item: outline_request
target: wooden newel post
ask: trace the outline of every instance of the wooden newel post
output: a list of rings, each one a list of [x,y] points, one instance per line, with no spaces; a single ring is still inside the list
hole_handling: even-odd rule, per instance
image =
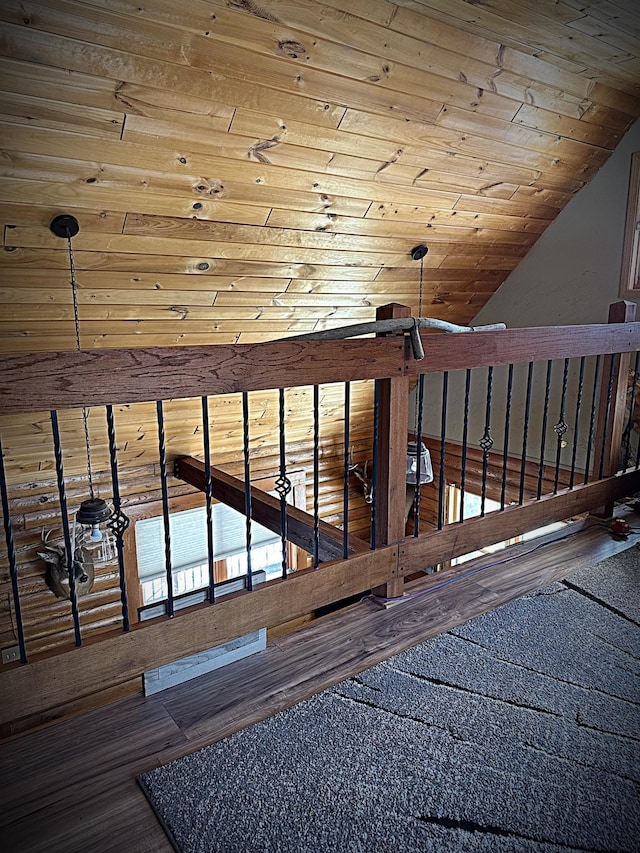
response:
[[[626,417],[627,379],[630,367],[631,353],[622,353],[617,356],[609,355],[605,356],[602,363],[601,385],[598,408],[598,415],[592,472],[593,479],[599,478],[602,464],[602,477],[614,476],[620,468],[622,456],[622,439]],[[636,303],[626,300],[622,300],[610,305],[608,323],[630,323],[635,321],[636,313]],[[593,514],[608,518],[613,514],[614,505],[610,504],[599,509]],[[613,375],[611,369],[616,357]]]
[[[392,544],[401,541],[405,536],[406,457],[408,430],[408,379],[404,376],[377,381],[378,405],[379,416],[378,425],[378,462],[374,487],[376,503],[375,538],[376,546]],[[376,320],[398,319],[411,317],[411,308],[395,303],[379,307],[376,313]],[[375,589],[373,593],[387,598],[403,596],[404,580],[401,576]]]

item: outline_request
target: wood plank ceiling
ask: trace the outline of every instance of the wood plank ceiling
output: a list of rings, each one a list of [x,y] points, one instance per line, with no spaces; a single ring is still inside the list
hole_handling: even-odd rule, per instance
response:
[[[0,305],[0,341],[4,350],[71,349],[75,344],[66,242],[49,233],[51,218],[65,211],[78,217],[81,230],[73,242],[78,281],[82,347],[250,342],[371,319],[378,305],[394,300],[419,308],[419,266],[409,255],[414,244],[426,242],[422,315],[468,323],[569,200],[600,168],[640,111],[640,4],[635,0],[230,0],[1,0],[0,74],[2,79],[0,189],[4,243]]]

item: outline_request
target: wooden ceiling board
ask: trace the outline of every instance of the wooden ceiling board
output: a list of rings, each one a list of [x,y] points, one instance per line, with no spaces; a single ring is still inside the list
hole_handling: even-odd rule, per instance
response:
[[[64,211],[77,217],[81,231],[73,241],[82,347],[130,347],[261,340],[373,318],[377,305],[400,300],[425,315],[467,324],[578,190],[593,177],[640,113],[640,8],[631,0],[487,0],[199,0],[150,0],[144,6],[131,0],[5,0],[0,9],[0,199],[2,203],[3,251],[0,257],[0,330],[4,350],[72,349],[75,345],[66,242],[50,233],[49,222]],[[419,306],[419,267],[409,254],[417,243],[427,243],[422,302]]]

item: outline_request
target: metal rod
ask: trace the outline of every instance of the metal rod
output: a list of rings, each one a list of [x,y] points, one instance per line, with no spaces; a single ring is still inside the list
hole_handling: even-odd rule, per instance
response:
[[[488,367],[484,433],[480,441],[480,445],[483,451],[482,474],[480,516],[485,516],[486,492],[489,454],[494,442],[491,436],[491,415],[492,399],[493,377],[493,367]]]
[[[558,489],[561,454],[563,447],[564,436],[568,428],[565,419],[565,411],[569,364],[569,358],[565,358],[564,363],[561,398],[559,417],[558,421],[554,427],[557,437],[556,458],[555,463],[554,482],[553,493],[557,494]]]
[[[464,504],[466,480],[467,458],[469,421],[470,394],[472,370],[467,368],[466,372],[464,405],[462,447],[461,473],[460,494],[460,506],[459,510],[460,514],[459,521],[464,522]]]
[[[548,418],[553,361],[548,359],[547,366],[545,388],[545,395],[543,409],[543,415],[541,433],[541,439],[537,489],[537,499],[541,499],[545,459],[546,437]]]
[[[573,445],[569,485],[569,489],[573,489],[574,485],[578,444],[579,438],[580,417],[582,404],[584,383],[584,378],[586,358],[583,355],[580,360],[580,364],[577,393],[575,412],[574,425]]]
[[[74,567],[75,553],[75,544],[72,540],[69,522],[64,475],[62,453],[57,412],[53,409],[50,414],[51,419],[58,489],[68,571],[69,575],[69,591],[74,629],[76,647],[82,645]]]
[[[247,590],[251,592],[253,588],[252,565],[252,522],[251,515],[252,511],[251,494],[250,459],[249,424],[249,407],[248,392],[244,391],[242,395],[243,419],[243,457],[244,471],[245,525],[247,566]]]
[[[444,525],[444,511],[445,471],[446,441],[447,408],[448,388],[448,381],[449,375],[447,370],[443,375],[442,400],[441,425],[440,458],[438,501],[438,530],[442,529]]]
[[[377,490],[376,485],[377,481],[379,460],[378,456],[379,452],[379,430],[380,408],[380,384],[377,379],[374,384],[374,407],[373,430],[372,474],[372,483],[373,483],[371,511],[371,528],[370,539],[371,549],[375,551],[376,545],[377,502]]]
[[[5,535],[14,609],[21,664],[27,663],[27,656],[21,610],[18,580],[18,566],[9,507],[8,491],[4,463],[4,454],[0,436],[0,487]]]
[[[349,474],[350,456],[349,452],[350,446],[350,409],[351,389],[350,382],[345,382],[344,399],[344,460],[343,483],[343,558],[347,559],[349,552],[348,540],[349,534],[348,530],[349,524]]]
[[[589,432],[587,446],[587,452],[585,466],[584,485],[588,484],[589,478],[589,472],[594,441],[595,431],[595,423],[597,406],[598,392],[598,387],[600,379],[601,355],[596,356],[591,406]]]
[[[282,578],[286,579],[288,575],[287,538],[287,525],[288,521],[287,510],[287,496],[291,489],[291,484],[286,473],[286,426],[285,393],[284,388],[279,388],[279,477],[276,484],[280,500],[280,519],[282,554]]]
[[[424,400],[424,374],[420,374],[418,381],[416,440],[416,480],[414,502],[414,537],[419,537],[420,506],[421,496],[420,486],[421,468],[421,455],[423,422]]]
[[[313,389],[313,565],[316,569],[319,564],[319,386],[314,384]]]
[[[624,432],[624,447],[623,470],[626,470],[629,464],[631,456],[631,437],[633,429],[636,404],[636,396],[638,385],[640,361],[640,352],[637,352],[634,367],[632,373],[631,388],[628,387],[628,394],[630,391],[629,417]]]
[[[504,436],[503,459],[503,464],[500,505],[501,510],[504,510],[506,503],[506,492],[508,461],[508,450],[510,434],[510,426],[514,365],[510,363],[508,370],[506,406]]]
[[[163,516],[164,546],[165,556],[165,569],[167,585],[167,601],[166,610],[169,617],[174,617],[174,596],[172,578],[172,567],[170,521],[166,460],[163,402],[159,399],[156,403],[156,410],[158,433],[159,465],[161,485]]]
[[[607,391],[606,408],[604,420],[604,426],[602,440],[602,445],[600,449],[600,455],[598,473],[598,479],[602,479],[603,475],[606,449],[610,440],[610,426],[609,422],[611,409],[615,370],[617,364],[618,354],[614,353],[611,357]]]
[[[215,601],[215,546],[213,530],[212,487],[211,464],[210,426],[208,401],[207,395],[201,397],[203,432],[204,471],[206,510],[208,573],[209,580],[208,597],[211,604]]]
[[[534,363],[529,361],[524,417],[523,428],[523,438],[521,460],[519,497],[519,505],[523,504],[526,470],[528,437],[530,410],[531,406],[532,386]]]
[[[114,417],[112,405],[108,404],[106,408],[106,414],[110,459],[113,501],[113,513],[107,523],[108,528],[112,530],[115,536],[118,563],[120,592],[123,623],[123,630],[127,633],[130,629],[123,541],[123,535],[129,524],[129,519],[122,513],[119,486],[119,480],[117,460],[117,448]]]

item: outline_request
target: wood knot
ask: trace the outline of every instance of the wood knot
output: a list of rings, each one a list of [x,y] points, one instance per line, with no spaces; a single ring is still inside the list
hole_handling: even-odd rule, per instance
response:
[[[306,48],[299,42],[291,40],[282,40],[278,42],[278,51],[291,58],[296,59],[307,53]]]

